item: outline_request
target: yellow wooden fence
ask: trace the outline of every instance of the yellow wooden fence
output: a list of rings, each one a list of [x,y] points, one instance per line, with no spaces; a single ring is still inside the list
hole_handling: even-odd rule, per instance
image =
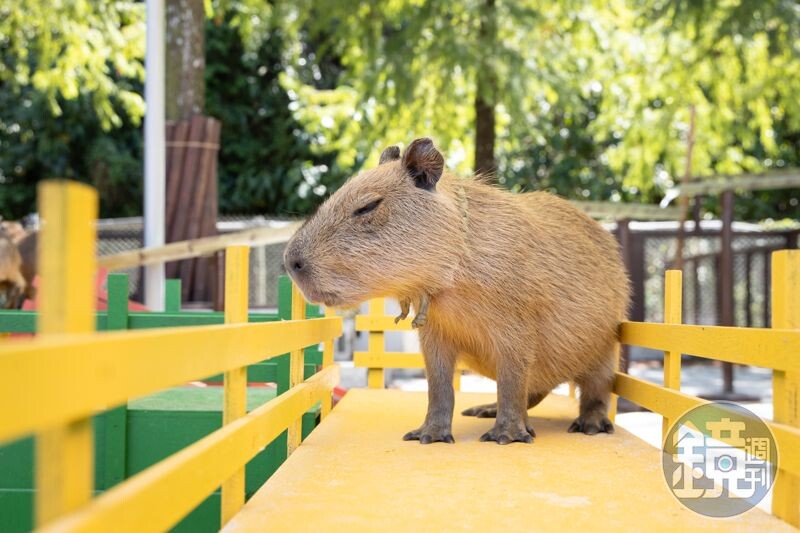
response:
[[[773,513],[791,524],[800,527],[800,250],[785,250],[772,253],[772,329],[681,325],[682,280],[680,271],[668,271],[665,276],[664,323],[624,322],[621,329],[620,343],[665,351],[663,386],[617,372],[614,393],[664,416],[663,433],[665,437],[669,425],[690,409],[709,402],[680,392],[681,368],[681,355],[686,354],[739,364],[768,368],[773,370],[774,417],[772,422],[767,422],[775,437],[780,456],[779,470],[773,492]],[[393,317],[384,315],[384,299],[370,301],[369,314],[356,316],[356,330],[369,332],[369,352],[355,352],[354,365],[368,368],[368,383],[370,387],[383,388],[385,368],[424,368],[422,354],[390,352],[385,351],[385,332],[411,330],[410,319],[395,325]]]
[[[291,451],[299,442],[299,421],[304,413],[321,401],[323,416],[330,411],[331,391],[338,381],[338,368],[332,364],[332,341],[341,334],[341,318],[331,316],[305,321],[303,301],[295,290],[291,321],[247,324],[248,247],[230,247],[226,254],[225,325],[200,327],[100,333],[94,333],[96,191],[86,186],[62,180],[40,185],[39,196],[42,227],[39,263],[41,267],[39,336],[32,340],[11,340],[0,346],[0,443],[35,434],[36,524],[47,531],[120,531],[165,530],[175,524],[218,487],[222,486],[221,513],[223,525],[244,505],[244,464],[289,427]],[[223,427],[93,499],[94,460],[91,416],[134,398],[219,373],[224,373]],[[246,366],[291,352],[292,386],[286,393],[248,413],[246,409]],[[324,369],[303,382],[302,348],[325,341]]]
[[[0,345],[0,443],[36,434],[36,524],[47,531],[133,531],[169,529],[221,485],[221,517],[224,525],[244,503],[244,465],[287,428],[289,453],[300,443],[299,420],[303,413],[321,401],[323,417],[331,410],[331,391],[338,380],[338,369],[333,363],[333,339],[341,334],[341,319],[332,316],[306,321],[303,302],[295,288],[291,321],[247,324],[247,247],[230,247],[226,254],[225,324],[219,326],[94,333],[94,299],[96,193],[88,187],[68,182],[46,182],[39,191],[42,228],[39,336],[33,340],[13,340]],[[680,392],[680,354],[773,369],[774,421],[768,422],[778,446],[781,458],[773,496],[773,513],[790,523],[800,527],[800,251],[777,251],[772,258],[772,329],[681,325],[681,273],[666,273],[664,324],[624,322],[619,342],[665,351],[663,386],[618,372],[613,392],[664,416],[665,428],[689,409],[708,402]],[[224,373],[224,404],[222,428],[94,498],[91,416],[133,398],[218,373]],[[385,352],[385,331],[411,329],[409,319],[395,326],[393,317],[385,316],[384,299],[370,302],[370,314],[356,318],[356,329],[369,332],[369,351],[355,353],[355,365],[368,367],[370,387],[384,387],[384,368],[422,368],[421,354]],[[245,366],[289,352],[291,356],[291,389],[247,414]],[[303,347],[324,341],[323,370],[303,382]]]

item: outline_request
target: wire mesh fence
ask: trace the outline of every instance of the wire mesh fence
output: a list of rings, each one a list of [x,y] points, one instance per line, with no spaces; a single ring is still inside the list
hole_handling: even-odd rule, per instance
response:
[[[250,272],[249,298],[251,308],[273,308],[277,306],[277,279],[283,272],[282,259],[285,243],[250,247]],[[127,219],[109,219],[98,221],[98,254],[102,256],[143,248],[143,230],[141,218],[129,218]],[[251,228],[270,227],[285,223],[285,221],[257,216],[221,216],[217,224],[218,232],[222,234],[245,230]],[[142,268],[132,268],[118,271],[129,274],[129,283],[130,296],[138,300],[141,294],[142,276]]]

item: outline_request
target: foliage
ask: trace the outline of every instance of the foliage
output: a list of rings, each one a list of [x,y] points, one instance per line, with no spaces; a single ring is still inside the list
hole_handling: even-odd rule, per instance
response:
[[[48,0],[27,0],[23,3],[7,2],[0,6],[0,47],[4,50],[3,61],[0,65],[0,84],[15,91],[29,86],[44,94],[51,113],[57,116],[62,113],[62,100],[74,100],[83,95],[91,95],[92,104],[103,128],[119,127],[123,125],[121,110],[136,121],[143,115],[144,103],[141,94],[132,87],[118,82],[121,78],[141,81],[143,77],[144,33],[144,4],[139,2],[114,0],[72,0],[64,2],[52,2]]]
[[[505,0],[342,2],[335,0],[204,0],[210,21],[207,38],[207,112],[223,119],[220,171],[221,206],[227,212],[307,213],[347,175],[374,163],[385,144],[409,142],[414,136],[431,135],[445,151],[449,167],[468,173],[472,164],[476,93],[495,104],[499,183],[516,190],[547,188],[573,198],[654,202],[684,174],[689,108],[694,105],[697,115],[692,175],[732,174],[800,166],[800,11],[793,0],[703,0]],[[144,21],[144,4],[129,0],[75,0],[55,3],[31,0],[22,8],[7,2],[0,5],[0,209],[17,214],[32,210],[33,184],[42,177],[79,177],[103,187],[104,213],[118,215],[139,212]],[[797,217],[798,193],[793,190],[745,193],[737,203],[737,215],[749,219]],[[477,84],[478,74],[490,71],[497,84]],[[714,212],[718,203],[711,197],[703,205]],[[479,31],[488,20],[497,33]]]
[[[271,28],[252,51],[247,51],[237,27],[230,23],[209,23],[207,27],[206,112],[222,120],[222,139],[219,160],[220,206],[223,212],[248,213],[303,214],[309,212],[332,190],[340,185],[346,175],[335,164],[335,153],[311,153],[309,136],[291,114],[289,96],[279,83],[278,76],[283,70],[282,58],[284,35],[280,27]],[[228,21],[235,20],[228,14]]]
[[[5,84],[0,83],[0,190],[0,213],[5,218],[18,218],[36,210],[36,182],[46,178],[66,178],[91,183],[99,189],[101,217],[131,216],[139,213],[141,208],[142,145],[140,130],[127,115],[123,106],[112,97],[108,103],[121,121],[120,127],[106,131],[102,119],[97,113],[92,94],[82,94],[70,101],[56,95],[59,114],[53,115],[51,96],[30,86],[22,87],[12,90]],[[116,81],[119,86],[126,86],[122,81]],[[136,86],[129,86],[129,90],[136,91]]]
[[[338,54],[345,69],[335,90],[315,88],[301,73],[315,67],[296,46],[295,64],[283,81],[297,97],[296,115],[313,132],[319,145],[338,148],[343,166],[357,154],[369,154],[372,163],[386,141],[407,141],[420,134],[433,135],[448,152],[448,163],[466,172],[474,119],[472,106],[477,69],[491,68],[498,77],[497,101],[500,170],[499,179],[516,188],[550,187],[576,198],[623,199],[641,194],[641,200],[653,201],[684,172],[689,106],[697,107],[697,134],[691,173],[696,176],[757,171],[796,164],[796,132],[800,132],[800,65],[797,35],[800,15],[793,2],[718,2],[617,0],[603,3],[587,0],[496,2],[498,38],[486,40],[476,29],[483,0],[459,2],[422,2],[411,0],[353,6],[331,0],[299,3],[286,19],[300,40],[313,40]],[[779,216],[793,207],[788,192],[766,195],[778,201],[765,209],[748,203],[741,213],[747,216]],[[581,125],[580,129],[561,122],[567,120]],[[778,123],[787,133],[778,136]]]

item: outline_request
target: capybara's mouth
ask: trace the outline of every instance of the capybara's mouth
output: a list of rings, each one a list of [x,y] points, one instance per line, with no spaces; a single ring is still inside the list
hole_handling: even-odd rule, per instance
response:
[[[321,291],[314,287],[313,285],[306,282],[302,282],[295,279],[295,281],[306,300],[311,303],[316,304],[322,304],[328,307],[335,307],[344,305],[345,301],[337,294],[333,292]]]

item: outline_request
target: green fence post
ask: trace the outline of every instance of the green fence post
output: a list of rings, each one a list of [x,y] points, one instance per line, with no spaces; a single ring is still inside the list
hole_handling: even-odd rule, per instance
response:
[[[98,428],[98,438],[99,442],[98,451],[103,456],[98,458],[98,488],[107,489],[124,480],[126,475],[127,409],[126,405],[109,410],[99,417],[102,421]],[[107,281],[108,299],[107,330],[128,330],[128,274],[109,274]]]
[[[165,312],[170,313],[176,313],[181,311],[181,279],[168,279],[165,284]]]

